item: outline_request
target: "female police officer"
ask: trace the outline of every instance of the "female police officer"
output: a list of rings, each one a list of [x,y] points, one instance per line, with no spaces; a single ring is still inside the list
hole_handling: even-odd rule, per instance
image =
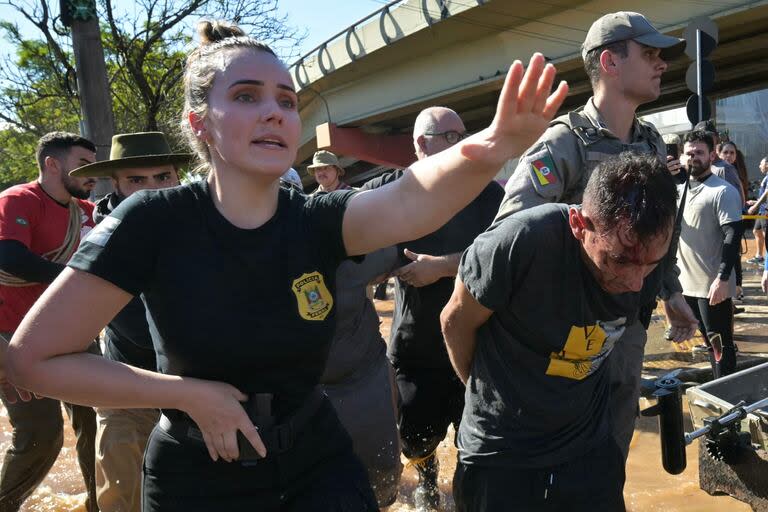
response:
[[[364,473],[328,401],[316,391],[334,326],[334,271],[342,259],[423,235],[437,229],[481,191],[506,160],[522,152],[542,133],[568,92],[564,83],[550,96],[555,69],[536,53],[523,77],[522,63],[513,64],[504,84],[495,117],[490,127],[435,156],[415,163],[403,179],[374,191],[330,193],[311,198],[279,188],[279,178],[294,161],[301,131],[296,96],[287,68],[268,47],[244,35],[240,29],[220,23],[201,22],[202,44],[189,56],[185,73],[185,111],[182,124],[194,149],[209,169],[208,180],[172,189],[133,194],[93,231],[66,269],[31,310],[9,346],[6,361],[11,382],[22,388],[74,403],[113,408],[162,408],[165,416],[152,435],[144,458],[144,511],[171,510],[370,510],[376,507]],[[132,297],[143,292],[160,372],[146,371],[86,354],[89,342]],[[243,460],[244,448],[252,446],[256,453]]]

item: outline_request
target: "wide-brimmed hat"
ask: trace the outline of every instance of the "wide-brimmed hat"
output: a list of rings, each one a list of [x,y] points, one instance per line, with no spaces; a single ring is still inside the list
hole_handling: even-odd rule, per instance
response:
[[[189,163],[193,156],[189,153],[172,153],[165,135],[161,132],[138,132],[140,133],[119,134],[113,136],[111,146],[109,159],[82,166],[70,172],[70,176],[89,177],[111,176],[113,172],[125,168],[158,166],[167,164],[182,165]]]
[[[307,167],[307,171],[310,175],[314,175],[314,169],[319,167],[328,166],[335,166],[339,171],[339,176],[343,176],[345,172],[344,168],[340,165],[338,157],[332,152],[324,150],[319,150],[313,156],[313,163]]]
[[[604,15],[593,23],[588,32],[582,47],[582,57],[585,58],[587,53],[596,48],[621,41],[632,40],[643,45],[661,49],[661,57],[665,60],[671,60],[682,54],[684,50],[683,39],[662,34],[654,27],[644,15],[635,12],[621,11]]]

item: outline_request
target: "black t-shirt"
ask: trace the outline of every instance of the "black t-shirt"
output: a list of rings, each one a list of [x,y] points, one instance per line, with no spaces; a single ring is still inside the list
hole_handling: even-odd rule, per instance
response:
[[[105,344],[104,357],[111,360],[125,363],[137,367],[153,371],[157,369],[156,358],[146,316],[146,310],[140,297],[134,297],[114,318],[105,329]]]
[[[582,259],[580,245],[571,232],[568,219],[568,205],[548,204],[519,212],[496,223],[486,232],[478,237],[462,258],[459,275],[473,297],[495,313],[477,330],[477,344],[467,390],[465,407],[458,438],[461,461],[470,464],[523,468],[556,465],[587,453],[611,433],[607,405],[609,389],[607,358],[627,326],[635,320],[640,304],[640,293],[607,294],[597,283]]]
[[[104,357],[111,360],[129,364],[133,366],[149,370],[156,370],[156,358],[146,316],[146,310],[140,297],[134,297],[114,318],[105,329],[105,344]],[[98,224],[105,218],[122,202],[114,192],[99,200],[94,211],[94,221]]]
[[[414,287],[398,279],[395,286],[396,296],[388,354],[394,365],[402,367],[452,369],[444,346],[439,317],[453,292],[454,278],[445,277],[428,286]],[[442,256],[463,252],[479,234],[486,230],[495,217],[504,194],[503,188],[497,182],[491,182],[472,202],[436,231],[417,240],[398,244],[401,266],[411,262],[403,254],[403,249],[407,248],[415,253]],[[399,170],[373,179],[364,185],[362,189],[372,189],[388,184],[402,177],[404,171]]]
[[[133,194],[91,232],[70,262],[70,266],[96,275],[135,295],[143,293],[159,372],[227,382],[246,393],[265,392],[276,394],[273,411],[279,417],[294,410],[320,381],[335,324],[334,292],[336,267],[346,255],[342,234],[342,219],[348,202],[355,192],[336,192],[312,198],[281,188],[275,215],[258,229],[239,229],[226,220],[215,207],[206,181],[175,188]]]

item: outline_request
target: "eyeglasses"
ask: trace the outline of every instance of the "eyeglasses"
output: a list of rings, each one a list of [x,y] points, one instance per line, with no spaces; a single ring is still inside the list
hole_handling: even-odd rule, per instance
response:
[[[450,130],[445,132],[433,133],[426,132],[422,135],[429,136],[442,136],[446,141],[448,143],[452,145],[455,144],[469,136],[469,132],[459,132],[454,130]]]

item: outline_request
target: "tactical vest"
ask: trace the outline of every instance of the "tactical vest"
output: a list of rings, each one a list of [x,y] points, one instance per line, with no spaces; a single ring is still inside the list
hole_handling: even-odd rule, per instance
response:
[[[630,151],[640,154],[655,154],[662,157],[666,149],[659,144],[661,137],[653,125],[638,120],[640,131],[640,141],[629,144],[625,144],[617,139],[605,137],[600,131],[584,113],[583,108],[567,113],[551,121],[550,126],[561,124],[566,125],[578,139],[578,145],[580,152],[580,162],[571,168],[581,173],[581,177],[572,177],[570,185],[564,192],[560,202],[571,204],[581,203],[584,189],[594,168],[601,162],[624,151]]]

